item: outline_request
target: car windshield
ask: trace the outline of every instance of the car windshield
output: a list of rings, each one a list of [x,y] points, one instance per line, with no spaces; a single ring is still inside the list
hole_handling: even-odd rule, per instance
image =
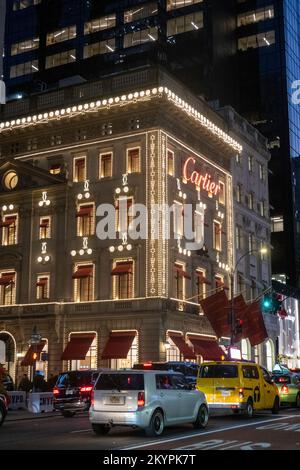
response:
[[[143,374],[115,374],[117,373],[107,374],[106,373],[100,375],[95,387],[96,390],[120,390],[118,391],[125,390],[123,391],[130,390],[136,390],[134,391],[144,390],[144,378]]]
[[[83,372],[79,372],[73,371],[75,372],[70,372],[62,374],[58,377],[57,383],[56,386],[59,387],[78,387],[86,385],[89,385],[91,382],[91,373]]]

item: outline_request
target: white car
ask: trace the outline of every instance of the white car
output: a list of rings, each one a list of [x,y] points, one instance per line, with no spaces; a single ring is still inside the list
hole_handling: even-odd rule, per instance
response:
[[[191,422],[195,428],[205,428],[208,422],[209,414],[205,395],[188,384],[183,374],[163,371],[155,371],[125,370],[104,372],[100,374],[92,393],[91,404],[89,412],[89,418],[95,433],[101,435],[107,434],[113,426],[127,426],[144,429],[147,436],[160,436],[163,432],[165,426],[178,425]]]

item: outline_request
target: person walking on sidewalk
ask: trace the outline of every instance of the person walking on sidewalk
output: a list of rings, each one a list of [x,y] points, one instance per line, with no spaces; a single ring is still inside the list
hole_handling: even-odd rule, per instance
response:
[[[32,386],[31,381],[29,379],[27,374],[24,374],[19,384],[18,389],[19,391],[23,391],[27,393],[31,390]]]

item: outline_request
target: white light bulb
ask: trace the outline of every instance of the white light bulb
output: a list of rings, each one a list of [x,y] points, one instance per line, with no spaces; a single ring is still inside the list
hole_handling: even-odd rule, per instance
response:
[[[86,199],[90,198],[90,194],[91,193],[87,192],[86,191],[85,196]]]
[[[109,247],[109,250],[112,254],[115,250],[114,246],[110,246],[112,247]]]
[[[41,263],[42,261],[42,257],[38,257],[38,260],[37,258],[38,263]]]
[[[83,196],[80,192],[77,196],[78,199],[81,200]]]
[[[14,205],[12,204],[10,205],[9,206],[9,210],[13,210],[14,209]]]
[[[42,207],[43,205],[43,201],[39,201],[39,206]]]
[[[93,250],[90,248],[87,250],[87,254],[90,255],[91,255]]]
[[[118,194],[122,193],[121,192],[121,189],[120,188],[116,188],[115,192]]]
[[[47,263],[50,259],[50,257],[48,256],[47,257],[46,255],[45,260]]]
[[[118,251],[122,252],[123,250],[123,246],[121,245],[118,246]]]
[[[49,200],[48,201],[47,199],[46,204],[48,207],[51,203],[51,201]]]
[[[79,252],[79,255],[82,256],[84,255],[84,251],[82,248]]]
[[[74,250],[71,251],[71,256],[74,256],[72,257],[76,256],[76,251]]]
[[[7,211],[7,207],[5,204],[2,208],[3,211]]]
[[[126,185],[123,189],[125,193],[128,193],[129,191],[129,187],[127,186]]]
[[[126,248],[127,248],[128,251],[131,251],[132,249],[132,245],[130,244],[128,244]]]

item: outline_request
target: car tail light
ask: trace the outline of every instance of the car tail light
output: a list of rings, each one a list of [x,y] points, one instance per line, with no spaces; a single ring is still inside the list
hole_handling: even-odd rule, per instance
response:
[[[56,396],[54,395],[59,395],[59,391],[58,388],[55,387],[53,390],[53,395]]]
[[[144,407],[145,405],[145,393],[143,392],[139,392],[138,395],[138,407]]]
[[[152,363],[150,362],[148,363],[144,363],[143,366],[145,368],[152,368]]]
[[[239,394],[240,398],[244,398],[244,388],[239,388]]]
[[[80,393],[88,393],[92,392],[93,388],[93,386],[83,386],[85,387],[80,387]]]
[[[284,394],[288,394],[289,393],[289,389],[288,386],[284,385],[283,387],[282,385],[281,392]]]

